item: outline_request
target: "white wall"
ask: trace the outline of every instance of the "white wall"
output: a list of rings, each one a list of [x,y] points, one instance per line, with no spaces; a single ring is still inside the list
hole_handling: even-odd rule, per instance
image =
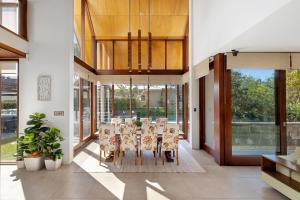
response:
[[[22,133],[28,119],[28,115],[34,112],[43,112],[47,115],[47,119],[56,127],[60,129],[65,140],[62,144],[62,147],[65,155],[63,159],[64,163],[70,163],[73,158],[73,147],[72,143],[73,135],[73,118],[72,114],[73,106],[73,68],[74,64],[73,53],[73,0],[28,0],[28,35],[29,43],[28,47],[29,55],[28,59],[21,59],[19,69],[20,87],[19,91],[20,111],[20,132]],[[37,79],[39,75],[51,75],[52,79],[52,94],[51,101],[43,102],[37,100]],[[53,116],[53,111],[64,111],[64,116],[60,117]]]
[[[193,18],[192,22],[193,30],[193,34],[198,37],[193,37],[193,43],[194,47],[193,52],[193,66],[210,56],[212,56],[219,52],[221,48],[230,42],[273,13],[293,0],[191,0],[193,3]]]

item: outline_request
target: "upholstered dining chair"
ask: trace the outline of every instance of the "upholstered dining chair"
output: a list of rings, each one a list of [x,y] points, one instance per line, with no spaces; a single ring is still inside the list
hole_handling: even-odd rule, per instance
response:
[[[162,140],[161,150],[162,150],[164,156],[163,157],[163,163],[164,165],[165,155],[165,151],[176,151],[176,161],[178,166],[179,164],[178,146],[179,136],[179,125],[175,124],[169,124],[171,125],[167,125],[167,131],[163,133]]]
[[[142,123],[142,125],[150,125],[151,121],[150,118],[140,118],[140,120]]]
[[[115,134],[120,134],[120,131],[119,133],[122,123],[122,119],[120,118],[111,118],[111,124],[115,126]]]
[[[135,156],[135,166],[137,162],[137,154],[138,148],[136,132],[135,127],[133,124],[127,124],[129,125],[125,125],[121,132],[120,154],[120,158],[121,164],[122,166],[123,156],[123,152],[127,150],[132,151],[134,152]]]
[[[158,133],[162,133],[166,131],[167,126],[168,122],[168,118],[157,118],[156,120],[156,124],[155,124],[157,128]],[[158,140],[157,146],[157,150],[159,154],[159,157],[161,157],[161,143],[162,141],[160,137]]]
[[[157,146],[157,130],[155,125],[149,125],[148,127],[144,126],[145,127],[142,127],[141,141],[140,152],[141,165],[143,165],[143,151],[153,151],[155,160],[155,166],[157,163],[157,158],[156,154]]]
[[[116,143],[115,130],[115,126],[112,124],[104,124],[100,126],[99,133],[99,137],[100,153],[100,157],[99,161],[101,165],[102,150],[104,153],[104,157],[106,151],[113,151],[114,153],[114,163],[115,165],[116,155],[116,148],[117,150]]]
[[[134,120],[131,118],[125,118],[125,125],[130,125],[134,124]]]

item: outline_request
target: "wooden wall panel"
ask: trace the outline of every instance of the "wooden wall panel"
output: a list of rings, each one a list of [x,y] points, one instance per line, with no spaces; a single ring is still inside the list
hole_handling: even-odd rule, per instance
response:
[[[225,89],[224,85],[225,83],[225,69],[224,54],[217,54],[214,59],[214,123],[215,123],[214,127],[215,149],[215,160],[218,164],[223,165],[225,164]]]
[[[167,69],[182,69],[183,67],[183,43],[180,41],[168,41],[167,44]]]

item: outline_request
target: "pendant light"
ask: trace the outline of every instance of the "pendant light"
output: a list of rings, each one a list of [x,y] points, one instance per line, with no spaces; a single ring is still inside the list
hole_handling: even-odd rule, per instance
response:
[[[131,74],[132,70],[132,47],[131,32],[131,0],[129,0],[129,7],[128,11],[129,21],[128,26],[129,24],[128,30],[129,28],[128,35],[128,69]]]
[[[139,22],[138,37],[138,72],[141,73],[141,66],[142,68],[141,64],[142,66],[141,61],[141,26],[140,11],[140,0],[139,1]]]
[[[148,0],[148,61],[147,72],[150,73],[152,65],[152,36],[150,26],[151,28],[150,17],[151,17],[150,14],[150,1],[152,0]]]

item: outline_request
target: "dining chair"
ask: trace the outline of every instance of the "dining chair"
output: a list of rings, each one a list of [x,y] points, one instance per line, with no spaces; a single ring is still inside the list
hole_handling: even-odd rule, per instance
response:
[[[168,118],[157,118],[156,120],[156,124],[155,124],[157,128],[158,133],[162,133],[166,131],[167,126],[168,122]],[[161,138],[158,138],[157,148],[158,154],[159,152],[159,157],[161,157],[161,142],[162,142]]]
[[[122,119],[120,118],[111,118],[111,124],[117,125],[122,123]]]
[[[156,166],[157,164],[157,158],[156,154],[157,146],[157,130],[155,125],[149,125],[148,127],[144,126],[144,128],[142,127],[141,141],[140,152],[141,165],[143,165],[143,151],[153,151],[154,155],[155,163]]]
[[[151,121],[150,118],[140,118],[140,120],[142,123],[142,125],[150,125]]]
[[[104,152],[104,156],[105,156],[105,152],[107,151],[111,152],[112,150],[114,153],[114,163],[115,165],[116,155],[116,148],[117,150],[116,143],[115,130],[115,126],[112,124],[103,124],[105,125],[101,125],[99,131],[99,137],[100,153],[100,157],[99,161],[101,165],[102,150]]]
[[[134,120],[131,118],[125,118],[125,125],[129,125],[134,124]]]
[[[120,158],[121,164],[122,166],[123,156],[124,158],[124,154],[123,152],[127,150],[132,151],[134,151],[135,157],[135,166],[137,162],[137,154],[138,148],[136,132],[135,127],[133,124],[127,124],[129,125],[125,125],[121,132],[120,154]]]
[[[179,125],[175,124],[169,124],[171,125],[167,125],[167,131],[163,133],[162,140],[162,146],[161,146],[163,154],[164,154],[163,159],[163,163],[164,165],[165,155],[165,151],[176,151],[176,161],[178,166],[179,164],[178,146],[179,136]]]

